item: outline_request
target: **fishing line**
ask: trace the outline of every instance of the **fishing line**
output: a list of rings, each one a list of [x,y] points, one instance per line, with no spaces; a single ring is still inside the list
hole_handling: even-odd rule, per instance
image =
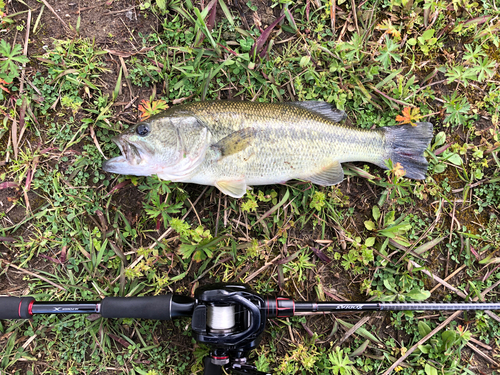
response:
[[[231,332],[235,325],[236,318],[235,305],[207,305],[207,325],[212,332],[220,333]]]

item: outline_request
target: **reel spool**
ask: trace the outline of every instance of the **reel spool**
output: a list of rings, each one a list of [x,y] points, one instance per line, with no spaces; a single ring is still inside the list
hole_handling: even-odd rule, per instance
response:
[[[208,332],[215,334],[229,334],[233,332],[235,328],[236,322],[236,305],[220,305],[212,304],[207,306],[207,323]]]

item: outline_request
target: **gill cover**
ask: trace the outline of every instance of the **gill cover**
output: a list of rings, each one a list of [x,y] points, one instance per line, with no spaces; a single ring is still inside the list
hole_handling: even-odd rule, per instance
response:
[[[176,131],[176,135],[177,142],[175,155],[173,163],[166,164],[161,171],[157,172],[159,178],[172,181],[188,182],[193,173],[198,166],[203,163],[208,147],[210,144],[211,134],[206,126],[202,125],[194,116],[181,116],[169,118],[170,124]]]

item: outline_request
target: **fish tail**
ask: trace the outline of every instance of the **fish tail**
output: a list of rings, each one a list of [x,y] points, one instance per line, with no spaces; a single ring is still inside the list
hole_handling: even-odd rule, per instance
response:
[[[397,126],[385,127],[379,129],[385,133],[386,149],[384,160],[378,165],[383,168],[388,169],[384,161],[390,158],[395,166],[398,162],[406,171],[405,177],[420,180],[425,179],[428,163],[424,156],[424,152],[432,140],[433,134],[433,127],[432,123],[426,122],[419,122],[414,126],[410,124]]]

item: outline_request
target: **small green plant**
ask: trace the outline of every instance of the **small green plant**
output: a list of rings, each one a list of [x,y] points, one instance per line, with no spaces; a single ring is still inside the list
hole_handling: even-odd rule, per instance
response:
[[[461,166],[463,163],[459,150],[458,151],[456,145],[452,145],[444,150],[437,155],[433,153],[429,153],[430,161],[430,168],[433,172],[438,174],[444,172],[449,164],[457,166]],[[439,132],[435,137],[434,142],[430,147],[431,152],[435,152],[439,147],[445,144],[446,140],[446,136],[445,132]],[[457,147],[459,148],[463,150],[463,148]],[[465,152],[467,149],[465,146]]]
[[[394,276],[389,272],[385,272],[383,276],[381,275],[378,281],[370,287],[374,289],[368,294],[375,295],[382,301],[396,301],[400,302],[409,301],[422,301],[428,299],[430,296],[430,292],[426,290],[420,284],[420,282],[407,272],[402,273],[401,276]],[[391,271],[389,268],[387,271]]]
[[[395,216],[396,212],[394,210],[387,212],[383,217],[379,208],[376,204],[372,209],[372,214],[374,221],[370,220],[364,222],[366,229],[374,232],[378,237],[392,239],[400,244],[404,246],[408,246],[409,242],[404,235],[411,229],[411,225],[409,223],[409,219],[404,216],[397,218]]]
[[[463,326],[459,326],[455,329],[450,329],[441,333],[440,337],[437,335],[430,339],[430,343],[423,344],[418,346],[418,351],[430,359],[436,360],[442,363],[447,361],[451,354],[460,355],[461,350],[472,337],[472,332],[465,330]],[[424,321],[418,321],[418,330],[421,337],[424,337],[431,332],[431,327]]]
[[[389,69],[391,65],[392,60],[399,62],[401,62],[401,58],[395,51],[399,49],[399,45],[392,40],[387,34],[385,38],[386,42],[385,47],[380,50],[380,55],[376,57],[377,61],[381,62],[384,69]]]
[[[478,74],[476,79],[478,82],[482,82],[487,79],[491,79],[495,74],[495,62],[490,60],[480,45],[472,45],[468,44],[464,46],[468,52],[464,53],[463,60],[469,65],[468,69],[473,73]]]
[[[72,97],[68,95],[66,95],[61,98],[61,105],[66,108],[68,108],[72,110],[73,114],[76,114],[81,107],[83,103],[83,99],[79,97]]]
[[[444,97],[445,101],[444,108],[447,115],[444,121],[445,124],[458,125],[465,125],[469,118],[468,114],[471,108],[470,104],[465,96],[459,96],[458,92],[454,91],[452,95],[447,97]]]
[[[7,83],[12,83],[13,79],[18,77],[20,73],[20,67],[16,64],[24,64],[29,62],[29,59],[22,54],[22,46],[18,44],[14,44],[13,48],[7,43],[5,39],[0,40],[0,56],[3,58],[0,58],[0,79],[4,80],[6,84]]]
[[[284,265],[284,273],[292,276],[297,278],[302,283],[305,279],[306,275],[306,271],[315,267],[315,264],[311,263],[309,255],[307,253],[306,249],[303,249],[296,253],[297,257],[292,261]]]
[[[151,219],[155,219],[164,223],[166,228],[172,218],[171,214],[179,213],[183,206],[183,202],[185,197],[183,192],[174,184],[172,184],[168,181],[162,180],[155,176],[156,177],[148,177],[145,182],[145,184],[139,186],[140,191],[141,190],[147,191],[144,207],[146,212]]]
[[[298,373],[300,371],[310,371],[314,369],[319,358],[319,354],[317,349],[314,344],[310,345],[306,345],[302,343],[298,345],[294,345],[293,349],[282,358],[281,363],[276,369],[278,373],[283,374],[290,375]]]
[[[182,242],[179,249],[179,253],[181,254],[183,259],[191,259],[196,262],[200,262],[208,258],[212,258],[214,252],[217,248],[217,244],[225,238],[224,235],[214,239],[209,231],[200,225],[196,229],[191,229],[191,226],[180,219],[174,218],[170,220],[170,224],[173,229],[180,234]]]
[[[258,10],[258,7],[254,5],[253,5],[251,0],[250,0],[246,3],[250,10],[254,11],[254,12]]]
[[[167,4],[166,0],[155,0],[153,5],[153,1],[149,0],[145,0],[147,1],[142,1],[139,5],[141,10],[152,9],[155,11],[159,11],[161,13],[159,14],[164,14],[166,12],[167,8]],[[157,6],[152,6],[155,5]]]
[[[313,208],[317,210],[317,211],[321,211],[322,209],[326,204],[325,199],[326,201],[326,196],[324,192],[320,191],[315,191],[313,195],[312,199],[310,203],[310,208]]]
[[[251,195],[249,195],[249,199],[248,199],[240,205],[243,212],[254,212],[257,210],[258,206],[258,204],[255,198]]]
[[[354,33],[352,37],[350,42],[342,42],[338,43],[336,49],[340,54],[344,61],[353,63],[351,62],[360,61],[362,54],[361,54],[364,44],[363,37],[357,33]]]
[[[4,0],[0,0],[0,17],[2,17],[2,18],[6,15],[4,11],[5,9],[5,2]]]
[[[343,350],[338,346],[328,354],[328,359],[331,365],[329,368],[333,373],[335,375],[352,375],[350,374],[356,375],[360,375],[359,371],[352,365],[356,362],[351,361],[348,355],[344,354]]]
[[[479,205],[478,211],[479,213],[488,207],[500,207],[500,189],[499,178],[497,178],[495,182],[489,183],[480,187],[475,190],[475,193],[479,199],[478,205]]]
[[[424,54],[425,55],[429,55],[430,52],[438,46],[438,38],[434,37],[435,29],[428,29],[420,36],[416,38],[410,38],[407,42],[410,46],[414,46],[418,44],[419,47]]]
[[[245,197],[248,198],[246,201],[241,203],[241,208],[243,212],[255,212],[259,206],[259,202],[270,202],[274,205],[278,204],[277,203],[277,199],[278,193],[274,190],[270,190],[265,193],[260,189],[257,194],[254,193],[250,190],[248,190]]]
[[[446,77],[448,78],[447,83],[449,84],[455,82],[462,83],[465,88],[469,85],[469,81],[478,81],[476,69],[472,69],[461,65],[449,67],[446,73]],[[455,90],[454,94],[457,92]]]
[[[375,237],[368,237],[363,244],[361,237],[355,237],[352,247],[347,254],[343,254],[341,264],[345,270],[352,270],[355,274],[359,274],[363,272],[366,266],[372,263],[374,259],[373,251],[373,247],[375,243]],[[335,261],[340,259],[340,253],[336,252],[334,256]]]
[[[378,204],[382,205],[387,202],[390,204],[403,204],[412,200],[411,199],[409,189],[412,183],[407,179],[403,178],[406,173],[404,167],[399,162],[395,164],[390,159],[386,161],[387,170],[384,172],[387,176],[387,180],[381,180],[376,182],[377,185],[385,188],[380,197]]]
[[[48,74],[52,80],[51,87],[57,81],[57,89],[63,94],[68,94],[73,97],[83,95],[78,91],[82,88],[88,98],[94,90],[100,92],[96,80],[100,74],[110,71],[101,57],[107,52],[96,47],[95,42],[85,39],[77,39],[75,40],[53,40],[54,47],[50,49],[42,56],[38,56],[44,65],[48,66]]]

